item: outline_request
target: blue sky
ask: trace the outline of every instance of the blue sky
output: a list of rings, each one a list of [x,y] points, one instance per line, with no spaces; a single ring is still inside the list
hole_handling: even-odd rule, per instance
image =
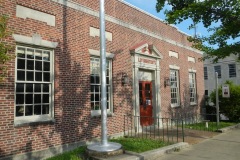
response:
[[[164,11],[159,12],[161,13],[157,13],[155,8],[156,2],[158,0],[124,0],[124,1],[129,3],[151,14],[163,20],[165,19],[165,17],[163,13]],[[189,30],[188,28],[191,23],[191,20],[187,20],[181,23],[176,25],[177,29],[181,31],[188,34],[189,35],[194,35],[194,30]],[[204,35],[208,34],[207,30],[203,27],[204,26],[200,24],[198,25],[197,26],[197,34]]]

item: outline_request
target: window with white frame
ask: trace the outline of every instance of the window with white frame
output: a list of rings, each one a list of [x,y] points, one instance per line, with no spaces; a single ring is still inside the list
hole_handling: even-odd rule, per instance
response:
[[[51,50],[39,48],[22,46],[16,46],[16,67],[15,90],[15,120],[21,120],[29,122],[34,121],[45,121],[52,118],[53,104],[53,74],[54,76],[53,67],[53,51]]]
[[[229,68],[229,76],[230,78],[235,77],[236,77],[236,65],[234,64],[228,64]]]
[[[204,67],[204,79],[207,80],[208,78],[208,74],[207,67]]]
[[[171,96],[171,106],[174,107],[179,106],[180,104],[179,89],[179,71],[174,69],[170,69],[170,80]]]
[[[189,90],[190,100],[190,104],[196,104],[196,73],[192,72],[190,72],[189,75]]]
[[[214,71],[218,73],[218,78],[221,78],[221,66],[219,64],[218,66],[214,66]]]
[[[100,115],[101,113],[101,87],[100,68],[100,58],[96,57],[91,57],[90,62],[90,76],[91,94],[91,105],[92,115]],[[107,60],[106,67],[106,76],[107,100],[107,112],[110,112],[112,104],[111,97],[112,84],[111,83],[111,61],[109,60]]]

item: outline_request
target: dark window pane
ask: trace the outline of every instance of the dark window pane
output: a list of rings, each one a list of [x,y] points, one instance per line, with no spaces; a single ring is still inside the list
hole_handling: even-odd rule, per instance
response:
[[[17,53],[17,57],[24,58],[25,58],[25,54],[23,53]]]
[[[95,86],[91,85],[91,92],[95,92],[94,91]]]
[[[94,101],[94,94],[91,94],[91,101]]]
[[[16,92],[24,92],[24,84],[20,83],[18,84],[16,84]]]
[[[25,80],[25,71],[17,71],[17,80]]]
[[[106,77],[106,84],[109,84],[109,77]]]
[[[95,94],[95,101],[100,101],[99,94]]]
[[[147,99],[148,98],[150,97],[150,91],[145,91],[145,95]]]
[[[25,60],[21,59],[18,59],[17,62],[17,68],[20,69],[25,69]]]
[[[41,105],[35,105],[34,108],[34,115],[41,115]]]
[[[94,103],[91,103],[91,110],[94,110]]]
[[[34,92],[41,92],[41,84],[35,84]]]
[[[49,86],[51,85],[47,84],[43,84],[43,92],[49,92]]]
[[[27,58],[30,59],[34,59],[34,56],[32,55],[27,54]]]
[[[24,110],[24,106],[16,106],[16,116],[18,117],[19,116],[23,116]]]
[[[100,92],[100,86],[95,86],[95,92]]]
[[[34,103],[36,104],[37,103],[41,103],[41,94],[35,94],[34,97]]]
[[[50,71],[50,62],[44,62],[44,71]]]
[[[90,77],[90,83],[94,84],[94,76],[92,74]]]
[[[25,116],[29,116],[33,115],[33,106],[31,105],[29,106],[25,106]]]
[[[34,80],[33,77],[33,72],[27,72],[27,81],[33,81]]]
[[[100,103],[95,103],[94,110],[100,110],[101,108]]]
[[[16,104],[24,104],[24,94],[16,94]]]
[[[100,77],[98,76],[96,76],[96,84],[100,84]]]
[[[43,94],[43,103],[49,103],[49,94]]]
[[[34,59],[34,50],[32,49],[27,49],[27,58],[30,59]]]
[[[50,82],[50,73],[44,73],[44,82]]]
[[[33,95],[31,94],[26,94],[25,97],[25,103],[28,104],[32,104],[33,102]]]
[[[139,90],[142,90],[142,83],[139,83]]]
[[[40,60],[42,60],[42,57],[38,55],[37,56],[36,54],[35,59]]]
[[[42,112],[42,114],[49,114],[49,105],[43,105]]]
[[[27,69],[30,70],[34,70],[34,61],[30,60],[27,60]]]
[[[35,70],[42,71],[42,61],[35,61]]]
[[[145,90],[150,90],[150,84],[145,84]]]
[[[33,92],[33,84],[26,84],[26,92]]]
[[[42,72],[35,72],[35,81],[42,81]]]
[[[35,55],[35,59],[40,60],[42,60],[42,51],[40,50],[36,50]]]

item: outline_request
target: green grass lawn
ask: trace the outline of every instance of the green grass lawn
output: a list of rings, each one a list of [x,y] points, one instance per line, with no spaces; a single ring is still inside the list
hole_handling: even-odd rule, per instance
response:
[[[109,141],[119,143],[123,146],[124,150],[126,150],[139,153],[155,149],[169,145],[171,144],[169,143],[158,140],[147,139],[135,138],[126,138],[122,137],[120,138],[112,139]],[[62,154],[60,154],[54,157],[49,158],[46,160],[83,160],[77,155],[84,154],[86,147],[87,146],[82,146],[84,147],[80,147],[72,151],[66,152]]]
[[[213,131],[217,131],[219,129],[231,126],[236,124],[237,123],[229,122],[220,122],[218,127],[217,128],[217,123],[215,122],[208,122],[208,128],[205,127],[205,122],[200,122],[202,123],[187,124],[186,123],[185,128],[188,128],[198,130],[202,130]]]
[[[130,138],[126,138],[120,137],[122,138],[112,139],[109,141],[116,142],[122,144],[122,145],[124,149],[125,150],[139,153],[155,149],[169,145],[170,145],[170,143],[164,142],[160,140],[146,139],[138,138],[134,138],[128,137]]]
[[[62,154],[60,154],[56,156],[46,159],[48,160],[83,160],[79,157],[78,156],[79,154],[83,154],[86,148],[86,146],[81,146],[83,147],[80,147],[74,150],[67,152],[66,152]]]

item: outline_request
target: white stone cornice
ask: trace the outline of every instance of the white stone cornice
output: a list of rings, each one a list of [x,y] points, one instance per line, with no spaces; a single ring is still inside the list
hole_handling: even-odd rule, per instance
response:
[[[109,15],[105,15],[106,22],[107,21],[108,21],[124,27],[141,33],[158,39],[179,47],[184,48],[191,51],[201,54],[203,54],[204,53],[200,51],[193,48],[180,43],[163,36],[158,33],[153,32],[146,29],[140,28],[137,26],[130,23],[128,23],[116,18]],[[66,6],[72,8],[90,15],[99,18],[99,11],[96,11],[90,8],[77,3],[69,0],[50,0],[52,1]],[[121,2],[120,0],[119,2]]]

